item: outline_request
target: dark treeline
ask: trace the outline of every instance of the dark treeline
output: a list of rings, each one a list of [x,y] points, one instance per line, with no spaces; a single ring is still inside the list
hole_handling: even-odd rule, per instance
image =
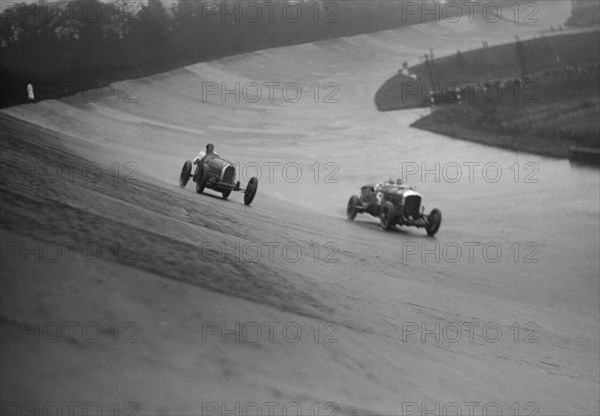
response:
[[[135,78],[198,62],[259,49],[308,42],[382,30],[433,20],[448,19],[475,13],[468,1],[454,0],[443,3],[401,0],[184,0],[116,0],[101,2],[97,0],[42,0],[36,3],[2,3],[0,32],[0,106],[13,105],[27,101],[27,84],[33,85],[36,100],[66,95],[82,90],[95,88],[118,80]],[[486,11],[489,16],[494,16],[497,5]],[[516,0],[499,0],[512,4]]]
[[[214,1],[180,0],[167,6],[159,0],[136,1],[120,0],[106,3],[95,0],[66,1],[13,4],[3,10],[0,40],[1,97],[0,106],[13,105],[27,101],[27,84],[33,84],[36,100],[64,95],[122,79],[139,77],[184,65],[234,54],[270,47],[301,43],[392,28],[421,21],[423,16],[397,1],[306,1],[301,3],[285,1]],[[428,20],[436,17],[430,14]]]

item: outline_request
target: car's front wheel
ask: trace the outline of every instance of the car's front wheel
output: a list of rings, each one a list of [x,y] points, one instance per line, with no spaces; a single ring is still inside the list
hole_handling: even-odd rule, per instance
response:
[[[436,209],[433,209],[429,215],[428,218],[428,224],[426,228],[427,233],[429,236],[433,236],[436,234],[440,227],[442,219],[442,215],[440,210]]]
[[[350,220],[354,220],[357,214],[357,206],[359,203],[359,198],[355,195],[353,195],[349,200],[347,206],[347,218]]]
[[[249,182],[244,193],[244,201],[245,205],[250,205],[252,202],[256,194],[258,185],[258,180],[256,177],[252,177]]]
[[[184,188],[187,184],[190,178],[192,169],[192,162],[188,159],[184,164],[180,175],[179,182],[180,187]]]
[[[380,226],[385,230],[390,230],[394,226],[393,215],[394,211],[394,207],[392,203],[388,201],[384,205],[381,212],[380,221]]]

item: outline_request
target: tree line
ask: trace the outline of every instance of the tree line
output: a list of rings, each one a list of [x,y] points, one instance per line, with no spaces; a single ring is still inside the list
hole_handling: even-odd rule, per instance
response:
[[[27,84],[34,86],[36,100],[70,94],[89,87],[90,83],[105,85],[116,80],[133,78],[160,72],[193,63],[265,48],[302,43],[398,27],[408,23],[403,17],[401,2],[382,1],[312,1],[294,2],[286,0],[274,1],[218,1],[178,0],[166,5],[160,0],[148,0],[144,2],[125,0],[106,2],[95,0],[74,0],[66,1],[8,4],[2,9],[0,32],[0,106],[13,105],[27,101]]]

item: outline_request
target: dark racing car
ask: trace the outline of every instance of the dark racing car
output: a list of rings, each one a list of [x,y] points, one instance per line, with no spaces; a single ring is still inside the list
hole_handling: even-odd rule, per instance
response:
[[[362,187],[360,196],[353,195],[349,200],[347,206],[347,218],[352,221],[358,213],[368,213],[375,217],[380,218],[380,224],[383,229],[390,230],[396,225],[407,226],[414,226],[420,228],[425,228],[429,236],[435,235],[440,227],[442,217],[441,210],[433,209],[428,216],[424,214],[424,208],[421,204],[422,197],[414,188],[403,184],[400,179],[395,183],[389,181],[383,184],[369,184]]]
[[[244,203],[249,206],[255,197],[258,185],[258,178],[252,177],[249,181],[246,189],[240,188],[240,181],[235,182],[236,172],[233,163],[226,160],[215,154],[205,156],[198,164],[192,176],[192,160],[187,160],[184,164],[180,176],[179,183],[181,187],[185,187],[191,177],[196,184],[196,193],[202,193],[206,188],[214,190],[222,194],[223,199],[227,199],[232,191],[244,191]]]

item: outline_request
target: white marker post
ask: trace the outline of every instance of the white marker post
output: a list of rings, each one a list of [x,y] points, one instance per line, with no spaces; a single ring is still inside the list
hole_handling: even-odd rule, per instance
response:
[[[28,99],[32,101],[36,99],[35,98],[33,86],[30,82],[27,86]]]

